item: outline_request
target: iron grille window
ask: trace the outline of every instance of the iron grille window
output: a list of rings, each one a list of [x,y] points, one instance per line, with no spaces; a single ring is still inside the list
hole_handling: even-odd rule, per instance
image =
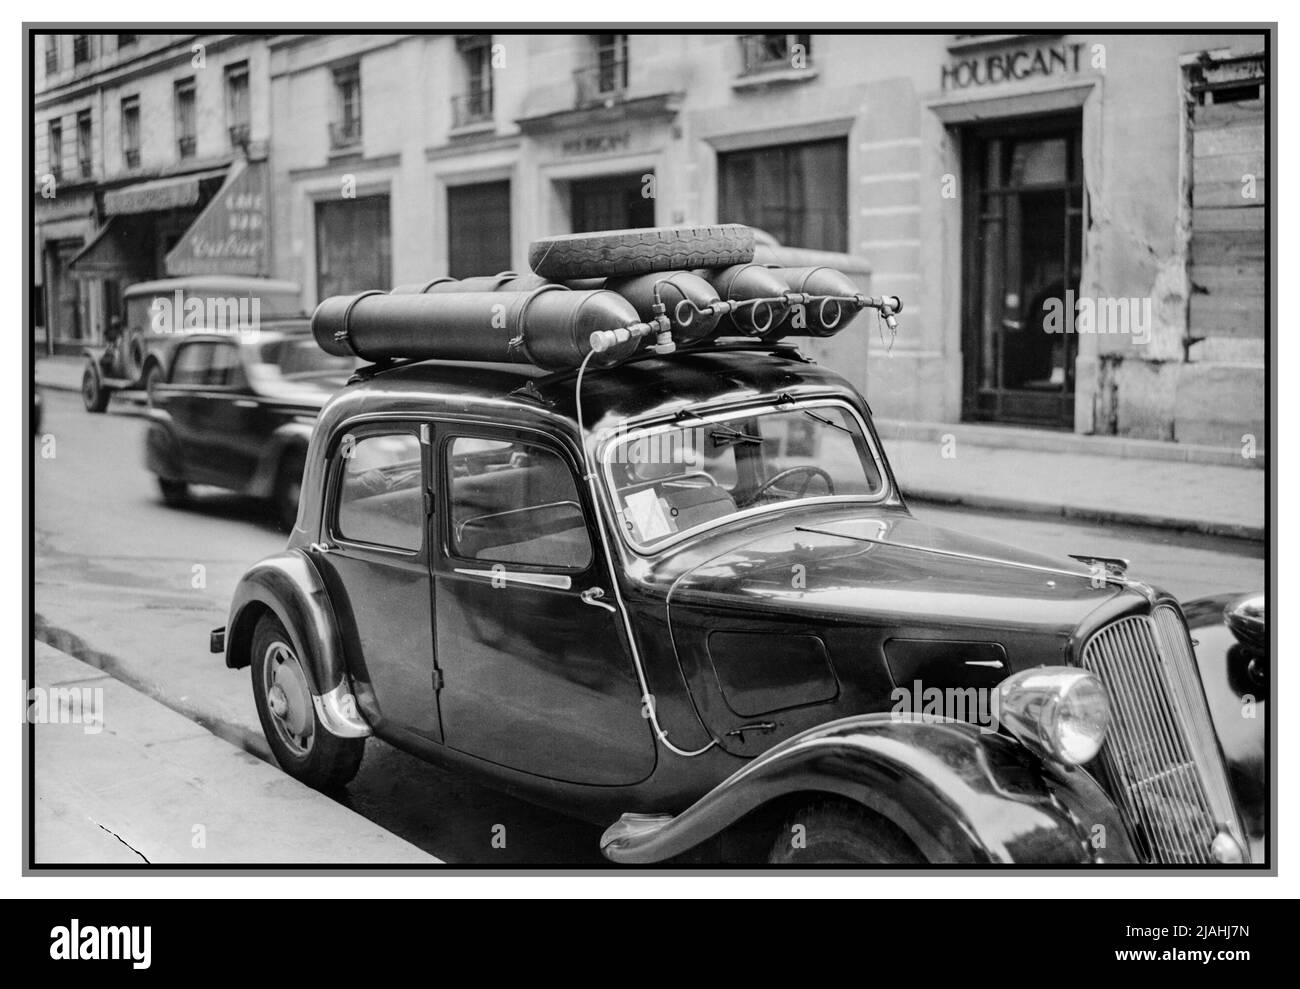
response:
[[[140,108],[138,96],[130,96],[121,100],[121,136],[124,159],[127,169],[139,168],[140,160]]]
[[[489,121],[493,118],[493,87],[491,57],[491,36],[477,35],[457,39],[466,82],[466,91],[460,95],[453,97],[453,126],[458,127]]]
[[[92,56],[92,39],[91,35],[82,34],[73,36],[73,57],[74,67],[83,65],[91,60]]]
[[[63,148],[62,137],[62,120],[50,120],[48,125],[49,163],[49,171],[57,179],[62,177]]]
[[[739,222],[765,230],[786,246],[842,252],[847,251],[847,144],[843,138],[799,144],[749,149],[718,155],[720,217],[723,222]]]
[[[89,178],[92,173],[92,159],[93,129],[92,114],[90,110],[83,110],[78,112],[76,121],[77,131],[77,152],[79,172],[83,178]]]
[[[360,68],[357,63],[334,70],[335,105],[335,119],[330,125],[331,146],[336,149],[350,147],[360,143],[362,135],[362,117]]]
[[[46,38],[44,55],[45,59],[45,69],[47,76],[56,74],[60,69],[59,46],[59,36],[53,35]]]
[[[196,87],[194,78],[190,78],[176,82],[174,92],[177,140],[179,157],[183,159],[194,157],[196,150]]]
[[[226,110],[231,145],[235,147],[244,147],[248,144],[250,127],[249,78],[248,66],[245,61],[225,68]]]

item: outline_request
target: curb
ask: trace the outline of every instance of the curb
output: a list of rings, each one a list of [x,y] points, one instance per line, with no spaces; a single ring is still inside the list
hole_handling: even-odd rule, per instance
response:
[[[49,390],[76,393],[80,393],[80,385],[75,385],[37,379],[35,382],[35,387],[42,390]]]
[[[1266,527],[1210,520],[1172,517],[1129,511],[1094,508],[988,495],[972,495],[925,489],[908,489],[903,492],[906,501],[946,506],[957,506],[975,509],[1011,512],[1097,523],[1126,525],[1194,533],[1262,543],[1267,542]]]

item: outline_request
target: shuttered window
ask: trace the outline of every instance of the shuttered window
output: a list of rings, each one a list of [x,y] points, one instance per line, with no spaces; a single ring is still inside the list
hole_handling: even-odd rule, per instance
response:
[[[1201,64],[1190,69],[1192,145],[1192,205],[1190,334],[1194,337],[1264,338],[1265,332],[1265,215],[1266,205],[1265,146],[1265,77],[1263,56]]]

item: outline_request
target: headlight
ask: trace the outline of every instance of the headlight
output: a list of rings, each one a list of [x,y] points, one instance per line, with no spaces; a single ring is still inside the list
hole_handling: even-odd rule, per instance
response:
[[[1082,670],[1065,667],[1041,667],[1013,675],[1000,684],[999,709],[1001,721],[1015,738],[1042,757],[1069,765],[1081,765],[1094,758],[1102,746],[1110,721],[1110,703],[1104,687],[1094,675]]]

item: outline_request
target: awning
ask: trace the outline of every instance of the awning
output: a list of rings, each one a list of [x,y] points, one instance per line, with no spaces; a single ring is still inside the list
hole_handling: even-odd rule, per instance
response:
[[[107,278],[129,281],[149,276],[150,250],[143,232],[127,218],[112,217],[95,235],[91,240],[69,263],[68,270],[78,277]]]
[[[238,162],[233,166],[225,183],[165,258],[166,272],[171,276],[209,274],[263,276],[269,274],[267,239],[268,224],[267,167],[265,162]]]
[[[224,176],[227,170],[221,169],[153,180],[105,192],[103,198],[104,212],[109,215],[127,215],[195,206],[200,198],[200,182]]]

